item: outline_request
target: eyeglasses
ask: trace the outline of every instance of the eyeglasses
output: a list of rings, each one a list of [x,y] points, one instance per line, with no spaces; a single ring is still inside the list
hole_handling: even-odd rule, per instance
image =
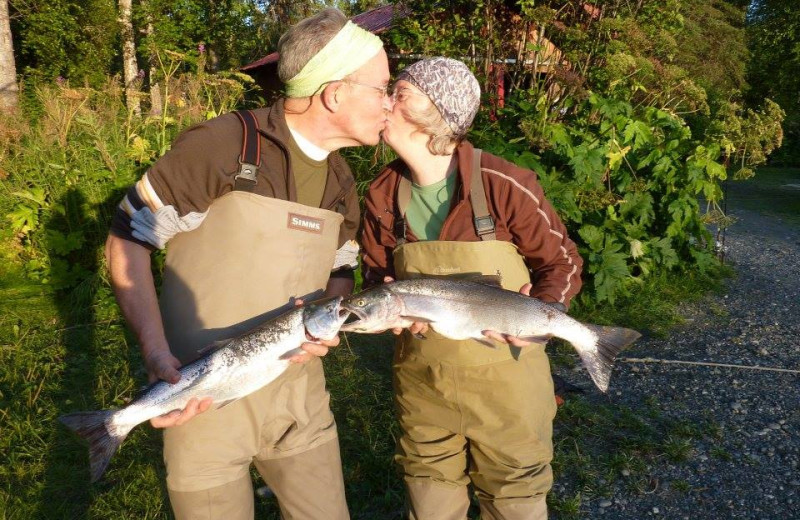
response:
[[[390,87],[387,85],[382,86],[378,86],[362,83],[348,79],[345,79],[341,81],[348,83],[357,85],[362,86],[373,89],[381,93],[381,97],[386,97],[391,95],[389,92]]]
[[[402,87],[400,88],[393,88],[390,94],[390,97],[393,103],[398,102],[403,102],[407,100],[412,96],[420,96],[427,97],[427,95],[421,92],[417,92],[407,87]]]

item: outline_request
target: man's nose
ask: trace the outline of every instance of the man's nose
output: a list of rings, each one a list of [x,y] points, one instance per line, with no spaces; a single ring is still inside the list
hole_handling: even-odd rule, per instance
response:
[[[387,111],[391,111],[393,110],[394,102],[394,97],[390,95],[385,95],[383,99],[383,109]]]

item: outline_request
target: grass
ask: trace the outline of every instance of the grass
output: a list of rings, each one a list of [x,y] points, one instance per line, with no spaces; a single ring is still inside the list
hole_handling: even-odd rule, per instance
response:
[[[757,170],[755,177],[745,181],[733,181],[728,183],[727,202],[728,211],[734,211],[739,208],[759,211],[769,215],[779,217],[795,224],[800,224],[800,168],[793,168],[764,167]],[[799,187],[789,187],[790,183]]]
[[[670,487],[677,492],[681,494],[686,494],[690,492],[692,488],[690,483],[684,480],[676,480],[671,482]]]

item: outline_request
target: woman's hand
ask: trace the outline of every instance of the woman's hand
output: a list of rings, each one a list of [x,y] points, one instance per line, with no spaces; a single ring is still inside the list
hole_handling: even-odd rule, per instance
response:
[[[429,328],[428,323],[424,322],[413,322],[411,326],[408,329],[412,335],[417,336],[423,335],[427,332]],[[398,335],[402,334],[403,328],[398,327],[392,329],[393,334]],[[391,283],[395,281],[391,276],[385,276],[383,281],[386,283]]]
[[[534,343],[509,334],[505,334],[491,330],[481,331],[485,337],[520,348],[526,347]],[[519,293],[529,297],[533,285],[531,283],[526,283],[520,288]]]

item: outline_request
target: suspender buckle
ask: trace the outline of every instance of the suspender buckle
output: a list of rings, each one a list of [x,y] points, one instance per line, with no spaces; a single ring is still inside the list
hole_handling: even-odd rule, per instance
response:
[[[252,182],[254,186],[257,182],[257,165],[240,161],[240,167],[237,174],[235,175],[234,180],[237,181],[241,178],[241,179]]]
[[[479,236],[482,236],[491,233],[495,232],[495,226],[493,218],[489,214],[484,216],[476,217],[473,219],[476,232]]]

